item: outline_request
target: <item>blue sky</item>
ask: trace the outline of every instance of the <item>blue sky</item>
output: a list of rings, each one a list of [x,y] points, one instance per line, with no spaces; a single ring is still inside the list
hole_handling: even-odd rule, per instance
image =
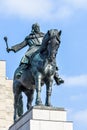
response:
[[[8,54],[6,51],[6,47],[5,43],[3,39],[4,36],[7,36],[8,38],[9,47],[18,43],[22,42],[26,36],[30,33],[31,29],[31,25],[36,22],[40,23],[41,31],[45,33],[46,33],[48,29],[56,28],[60,30],[61,29],[62,30],[61,41],[61,45],[58,52],[57,57],[57,64],[59,68],[59,75],[64,78],[65,82],[63,85],[59,86],[54,85],[53,87],[52,98],[52,105],[58,107],[63,107],[67,110],[68,116],[68,120],[74,121],[73,122],[74,130],[87,130],[87,105],[86,101],[87,97],[87,62],[86,58],[87,54],[87,6],[87,0],[55,0],[57,1],[49,0],[31,0],[33,1],[27,0],[0,0],[0,60],[6,60],[6,76],[10,79],[12,79],[15,70],[19,64],[19,61],[26,51],[28,47],[26,47],[20,51],[16,53],[12,52]],[[43,88],[42,91],[42,99],[44,103],[45,92],[45,88]]]

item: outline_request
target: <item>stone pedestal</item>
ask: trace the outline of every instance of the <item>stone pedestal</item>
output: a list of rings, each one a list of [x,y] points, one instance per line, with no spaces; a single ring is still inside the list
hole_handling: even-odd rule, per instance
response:
[[[72,122],[66,120],[66,110],[65,112],[64,108],[56,108],[52,107],[40,106],[35,106],[33,107],[32,107],[30,111],[25,113],[18,121],[9,128],[9,130],[73,130],[73,126]]]

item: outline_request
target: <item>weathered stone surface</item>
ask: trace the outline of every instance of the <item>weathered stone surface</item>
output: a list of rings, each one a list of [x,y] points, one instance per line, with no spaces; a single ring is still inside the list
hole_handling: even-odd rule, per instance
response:
[[[66,111],[62,108],[47,107],[43,106],[34,106],[30,111],[25,113],[18,121],[9,128],[9,130],[54,130],[52,129],[59,130],[73,130],[73,126],[72,122],[68,122],[66,119]]]
[[[6,62],[4,61],[0,61],[0,130],[8,130],[9,126],[11,126],[12,123],[13,125],[13,97],[12,84],[12,80],[8,80],[6,77]]]
[[[0,61],[0,77],[5,77],[6,75],[6,62],[4,61]]]

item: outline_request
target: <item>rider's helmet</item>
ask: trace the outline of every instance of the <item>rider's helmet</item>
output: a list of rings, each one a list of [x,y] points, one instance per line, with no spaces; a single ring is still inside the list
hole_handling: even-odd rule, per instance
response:
[[[32,32],[39,33],[40,31],[40,27],[38,23],[36,23],[32,25]]]

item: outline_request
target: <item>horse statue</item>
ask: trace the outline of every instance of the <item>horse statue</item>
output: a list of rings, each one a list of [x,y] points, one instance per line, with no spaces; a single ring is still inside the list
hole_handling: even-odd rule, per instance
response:
[[[14,74],[13,84],[14,102],[14,121],[15,121],[21,116],[21,112],[19,111],[19,101],[22,101],[21,91],[22,92],[24,92],[27,97],[27,109],[29,110],[31,108],[33,99],[34,92],[36,89],[36,97],[35,104],[38,105],[42,105],[41,94],[41,89],[44,84],[46,85],[46,95],[45,106],[51,106],[51,98],[52,88],[54,77],[53,79],[56,69],[56,56],[60,43],[60,41],[61,31],[59,31],[56,29],[50,29],[52,30],[48,30],[43,39],[41,47],[35,52],[32,55],[30,59],[30,63],[29,67],[27,67],[21,76],[22,77],[17,77],[16,75],[17,71],[20,66],[17,68]],[[20,102],[21,105],[23,105],[22,102]]]

